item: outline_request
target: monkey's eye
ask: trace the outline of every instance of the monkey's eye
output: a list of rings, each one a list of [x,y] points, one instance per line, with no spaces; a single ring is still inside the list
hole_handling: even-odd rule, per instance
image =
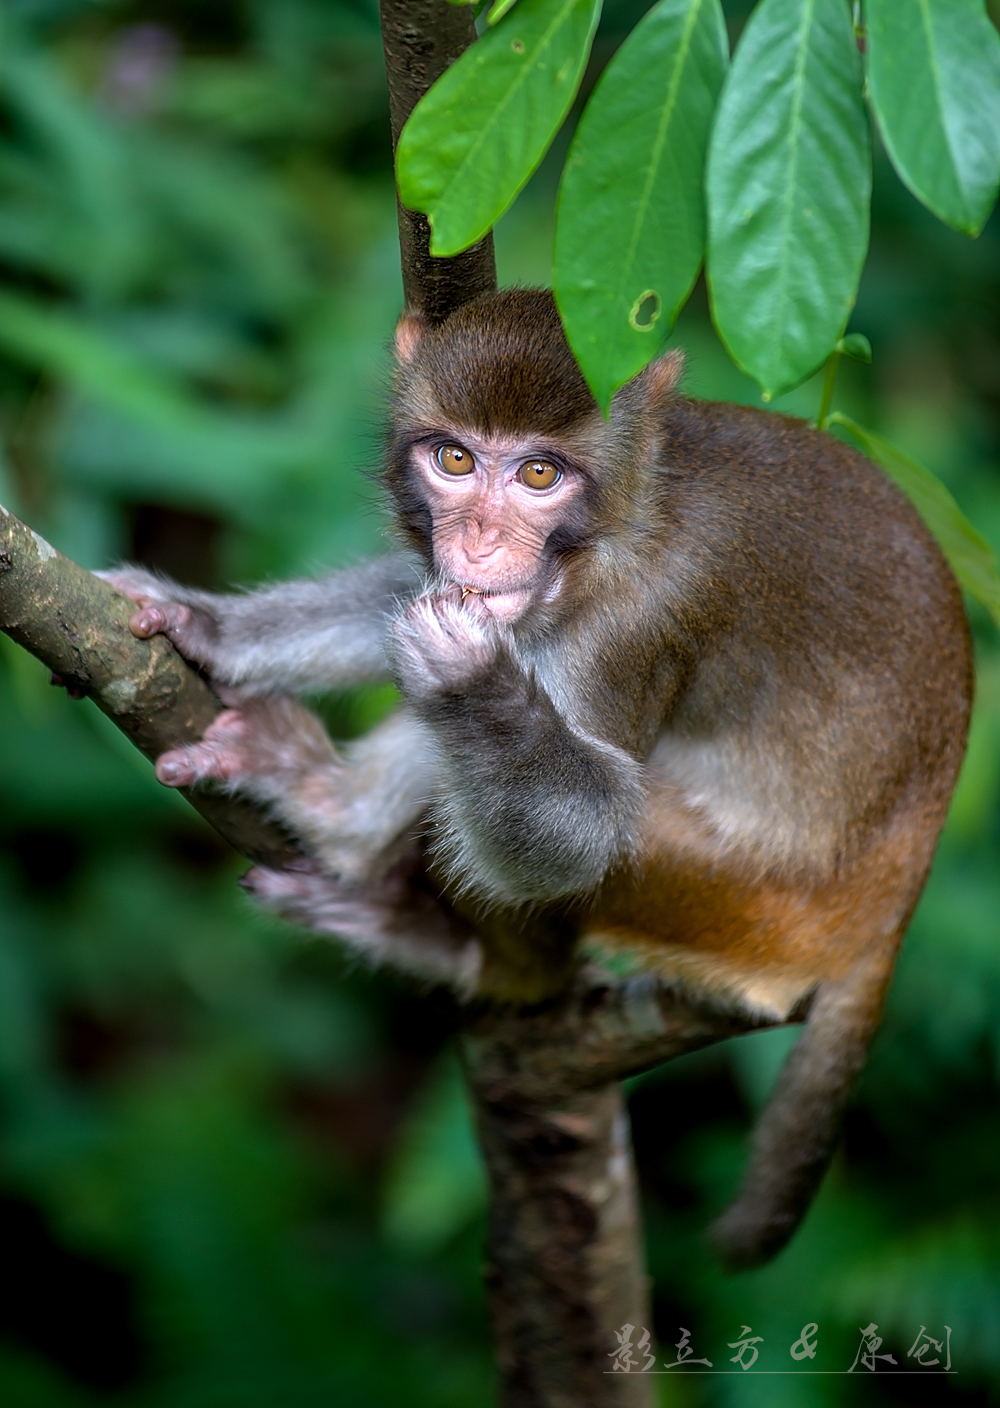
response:
[[[556,483],[561,477],[561,472],[556,466],[549,462],[541,460],[528,461],[520,467],[519,476],[521,482],[530,488],[538,490],[546,489]]]
[[[440,447],[436,453],[436,459],[438,464],[444,472],[452,476],[463,476],[472,472],[474,464],[471,454],[460,446],[448,444]]]

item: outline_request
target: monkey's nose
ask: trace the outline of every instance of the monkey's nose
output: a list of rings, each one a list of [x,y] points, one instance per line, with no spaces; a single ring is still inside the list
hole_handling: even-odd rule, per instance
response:
[[[484,564],[504,551],[504,545],[499,536],[481,534],[466,539],[463,545],[465,556],[468,562],[474,564]]]

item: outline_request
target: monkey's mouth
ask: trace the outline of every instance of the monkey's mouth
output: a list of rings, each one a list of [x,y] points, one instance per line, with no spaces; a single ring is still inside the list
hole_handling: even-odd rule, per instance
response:
[[[478,597],[489,612],[501,621],[513,621],[519,618],[531,604],[534,592],[534,587],[498,589],[479,587],[466,583],[458,583],[463,603],[470,594]]]

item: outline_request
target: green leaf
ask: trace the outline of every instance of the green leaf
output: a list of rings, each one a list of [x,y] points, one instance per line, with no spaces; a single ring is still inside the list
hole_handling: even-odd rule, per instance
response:
[[[825,360],[840,335],[853,306],[868,241],[871,178],[870,137],[862,100],[860,60],[846,0],[762,0],[747,24],[724,89],[710,147],[707,187],[709,228],[708,273],[713,313],[719,333],[737,364],[760,382],[767,400],[799,383]]]
[[[864,334],[858,333],[852,333],[840,339],[834,350],[854,360],[868,364],[872,363],[872,351],[870,342]]]
[[[964,589],[983,604],[1000,627],[1000,576],[994,551],[965,518],[949,491],[929,470],[883,437],[859,425],[840,411],[830,414],[828,424],[840,424],[858,441],[868,456],[878,463],[911,500],[929,529],[936,537],[957,579]]]
[[[902,181],[939,219],[972,236],[979,234],[995,202],[1000,181],[1000,36],[987,17],[983,0],[867,0],[869,90],[887,151]]]
[[[699,271],[705,245],[704,168],[712,118],[728,62],[728,43],[719,0],[660,0],[638,25],[606,69],[580,121],[568,159],[560,191],[555,242],[555,292],[569,341],[599,404],[606,410],[615,391],[660,351]]]
[[[397,181],[403,206],[427,214],[432,227],[431,254],[451,256],[479,241],[513,201],[540,162],[567,113],[579,87],[601,9],[601,0],[520,0],[515,9],[470,47],[445,73],[418,104],[403,129],[397,149]]]

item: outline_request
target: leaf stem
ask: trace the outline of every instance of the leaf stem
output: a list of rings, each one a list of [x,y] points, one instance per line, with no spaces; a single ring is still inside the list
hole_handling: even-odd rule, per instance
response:
[[[831,354],[827,362],[820,404],[815,424],[817,429],[825,430],[828,424],[834,387],[841,353],[836,348]]]

